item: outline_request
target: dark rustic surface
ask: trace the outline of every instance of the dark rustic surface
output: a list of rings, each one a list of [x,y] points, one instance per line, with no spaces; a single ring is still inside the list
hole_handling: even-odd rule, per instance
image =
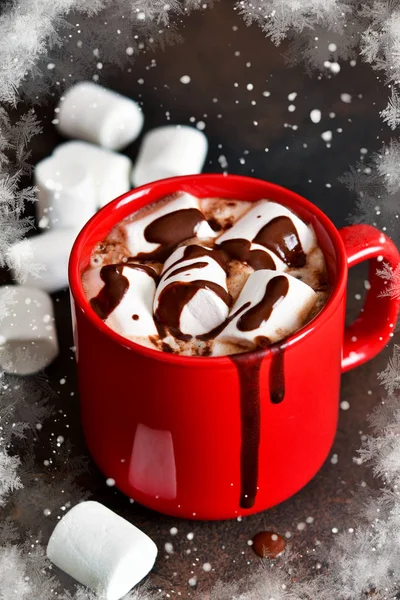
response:
[[[121,74],[103,69],[101,82],[142,102],[146,118],[146,129],[165,123],[186,123],[204,121],[210,144],[206,172],[221,172],[220,155],[226,156],[229,172],[257,176],[286,186],[305,196],[325,211],[339,228],[353,210],[354,198],[336,179],[359,159],[361,147],[374,152],[380,148],[382,134],[378,110],[386,104],[385,91],[369,67],[359,64],[355,67],[344,64],[340,73],[331,79],[307,76],[303,65],[288,69],[283,58],[284,48],[275,48],[256,27],[247,28],[233,10],[231,0],[225,0],[203,13],[195,13],[181,23],[182,44],[144,54]],[[340,530],[353,524],[362,500],[364,482],[377,486],[368,469],[353,462],[364,432],[368,431],[367,415],[379,403],[382,391],[377,381],[377,373],[385,368],[391,352],[389,348],[371,362],[343,376],[341,400],[349,402],[349,410],[341,410],[338,432],[330,456],[314,480],[297,495],[276,508],[241,521],[219,522],[192,522],[165,517],[134,504],[115,489],[107,487],[103,477],[92,464],[82,483],[91,495],[140,527],[154,539],[161,553],[149,581],[151,587],[174,596],[188,597],[194,594],[187,580],[196,576],[198,590],[205,592],[219,578],[230,580],[245,576],[258,566],[260,560],[246,543],[263,528],[290,535],[290,543],[295,551],[310,552],[318,540],[329,545],[335,527]],[[61,353],[46,374],[58,396],[58,406],[66,416],[49,427],[72,442],[77,454],[87,455],[81,432],[73,355],[68,293],[64,291],[54,295]],[[51,124],[53,106],[37,109],[45,124],[44,131],[34,144],[33,153],[35,162],[47,155],[61,140]],[[349,318],[357,314],[362,302],[355,295],[363,293],[365,271],[352,272],[349,290]],[[309,113],[314,108],[322,109],[324,119],[317,125],[310,122]],[[326,130],[333,130],[332,146],[328,148],[320,136]],[[288,112],[288,95],[297,91],[294,113]],[[139,145],[137,141],[125,152],[134,159]],[[351,104],[343,103],[339,97],[343,91],[352,95]],[[189,75],[192,81],[186,86],[180,82],[181,75]],[[165,543],[173,543],[173,553],[168,555],[164,548]],[[170,527],[178,527],[177,536],[170,535]],[[211,571],[205,572],[203,563],[210,563]],[[298,125],[296,131],[284,124]],[[255,86],[253,90],[246,89],[249,82]],[[270,97],[263,96],[262,91],[270,91]]]

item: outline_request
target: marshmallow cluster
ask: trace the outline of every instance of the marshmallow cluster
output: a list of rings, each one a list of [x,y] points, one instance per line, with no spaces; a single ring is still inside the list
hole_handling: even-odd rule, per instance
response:
[[[203,133],[192,127],[170,125],[153,129],[144,136],[134,168],[131,159],[119,152],[138,137],[144,125],[143,112],[136,102],[92,82],[82,82],[70,87],[57,105],[55,122],[59,133],[72,140],[59,144],[50,156],[39,162],[34,169],[34,182],[37,189],[36,218],[41,234],[14,244],[9,251],[8,258],[14,282],[52,293],[68,286],[68,262],[71,249],[79,231],[98,209],[130,190],[132,185],[137,186],[165,177],[197,173],[201,172],[207,152],[207,140]],[[127,268],[123,271],[131,288],[121,305],[109,319],[110,327],[132,336],[143,337],[143,344],[148,336],[157,333],[151,313],[154,296],[154,279],[145,272]],[[30,373],[47,365],[51,357],[57,353],[56,345],[51,349],[44,344],[36,343],[36,350],[42,349],[44,359],[34,361],[30,351],[26,366],[17,366],[15,356],[10,360],[12,343],[20,354],[25,351],[30,332],[28,323],[22,318],[20,337],[8,342],[7,348],[0,346],[1,355],[0,366],[12,368],[13,372]],[[199,224],[199,235],[212,236],[213,232],[205,221]],[[133,306],[139,319],[126,321],[126,306]],[[103,283],[98,272],[91,275],[93,288],[101,288]],[[196,201],[187,199],[181,205],[197,207]],[[15,295],[23,297],[25,288],[21,288]],[[134,239],[135,227],[127,237]],[[39,310],[36,318],[42,318]]]
[[[153,566],[157,555],[157,546],[146,534],[130,523],[98,502],[87,501],[74,506],[57,524],[49,540],[47,548],[47,556],[55,565],[80,583],[90,588],[102,598],[106,600],[119,600],[147,575]]]
[[[166,177],[199,173],[203,166],[207,152],[208,144],[205,135],[197,129],[183,125],[158,127],[147,133],[143,139],[135,166],[128,157],[118,152],[136,139],[141,132],[144,122],[143,112],[137,103],[132,100],[92,82],[85,81],[71,86],[60,100],[56,110],[56,128],[65,137],[76,138],[55,148],[52,155],[39,162],[34,169],[34,181],[37,188],[37,216],[38,228],[45,232],[42,236],[34,238],[30,246],[32,261],[44,267],[40,273],[32,269],[35,276],[27,274],[29,284],[53,292],[66,287],[68,283],[66,266],[75,237],[79,231],[97,210],[129,190],[132,184],[137,186]],[[9,258],[16,283],[22,281],[18,265],[27,247],[17,244],[10,252]]]
[[[182,352],[182,343],[196,339],[202,342],[212,342],[212,354],[217,355],[230,354],[232,344],[238,352],[278,342],[300,328],[316,303],[317,295],[311,286],[301,280],[301,269],[317,246],[315,232],[284,206],[264,199],[248,207],[246,212],[229,228],[219,236],[210,226],[202,213],[202,200],[182,192],[143,209],[115,227],[107,240],[112,244],[122,242],[129,256],[127,262],[88,269],[83,279],[87,296],[96,313],[119,333],[142,343],[146,338],[152,342],[158,339],[168,343],[172,351]],[[102,314],[102,296],[107,297],[107,271],[111,269],[118,270],[121,277],[126,277],[126,292],[108,315]],[[234,303],[230,293],[228,275],[232,261],[243,265],[241,289]],[[134,265],[153,269],[152,265],[162,265],[157,286],[154,276],[134,271]],[[137,316],[136,321],[132,321],[133,310]],[[117,288],[122,289],[120,279]]]

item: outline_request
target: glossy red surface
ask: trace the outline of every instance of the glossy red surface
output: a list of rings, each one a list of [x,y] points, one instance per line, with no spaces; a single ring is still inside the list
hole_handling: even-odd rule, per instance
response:
[[[260,511],[281,502],[302,488],[317,472],[329,452],[336,430],[341,370],[360,364],[377,353],[388,340],[399,309],[399,301],[377,297],[385,284],[376,276],[372,260],[371,287],[364,312],[344,337],[345,299],[348,265],[380,255],[394,267],[400,257],[392,243],[374,228],[363,226],[345,228],[340,234],[328,218],[312,204],[290,191],[263,181],[237,176],[197,175],[156,182],[130,192],[106,206],[93,217],[79,235],[72,251],[69,270],[73,309],[74,335],[76,344],[82,421],[89,450],[105,476],[115,478],[117,487],[142,504],[166,514],[197,519],[225,519]],[[143,206],[180,189],[201,197],[210,196],[251,200],[266,198],[281,202],[313,225],[327,261],[332,293],[322,312],[310,323],[283,343],[286,392],[284,400],[278,405],[270,402],[271,351],[247,354],[249,369],[256,360],[262,360],[260,372],[260,443],[258,455],[258,490],[254,505],[249,509],[240,508],[241,474],[240,470],[241,424],[239,377],[236,365],[229,357],[185,357],[157,352],[125,339],[108,328],[88,306],[81,284],[81,273],[86,268],[94,244],[103,239],[117,222]]]

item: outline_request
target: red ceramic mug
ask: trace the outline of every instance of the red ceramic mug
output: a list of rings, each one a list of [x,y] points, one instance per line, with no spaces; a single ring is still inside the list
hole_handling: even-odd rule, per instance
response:
[[[170,515],[200,519],[225,519],[258,512],[283,501],[302,488],[316,473],[329,453],[336,431],[341,373],[366,361],[379,352],[389,340],[399,313],[399,300],[379,296],[386,284],[375,273],[384,260],[393,268],[399,263],[399,253],[391,241],[380,231],[368,225],[356,225],[337,230],[327,216],[311,203],[289,190],[257,179],[230,175],[194,175],[158,181],[131,191],[107,205],[92,218],[79,234],[72,251],[69,268],[75,342],[76,346],[82,421],[88,447],[95,461],[106,476],[114,479],[118,488],[145,506]],[[284,204],[313,226],[326,259],[332,292],[323,310],[306,326],[280,344],[261,351],[228,357],[188,357],[159,352],[129,341],[107,327],[89,306],[82,288],[81,275],[87,266],[94,245],[105,238],[113,226],[137,209],[177,191],[184,191],[200,197],[219,197],[254,201],[265,198]],[[370,287],[361,316],[348,329],[344,328],[348,267],[370,259]]]

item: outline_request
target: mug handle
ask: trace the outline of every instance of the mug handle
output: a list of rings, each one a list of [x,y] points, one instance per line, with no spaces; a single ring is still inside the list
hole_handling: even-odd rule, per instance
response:
[[[380,352],[389,341],[394,331],[400,308],[400,297],[381,295],[387,287],[387,282],[381,277],[377,275],[377,269],[382,268],[385,262],[394,272],[400,261],[400,254],[393,242],[382,232],[369,225],[352,225],[340,229],[339,233],[344,243],[349,268],[365,260],[370,260],[369,273],[369,287],[364,306],[361,310],[359,317],[345,330],[342,357],[342,373],[364,363]]]

